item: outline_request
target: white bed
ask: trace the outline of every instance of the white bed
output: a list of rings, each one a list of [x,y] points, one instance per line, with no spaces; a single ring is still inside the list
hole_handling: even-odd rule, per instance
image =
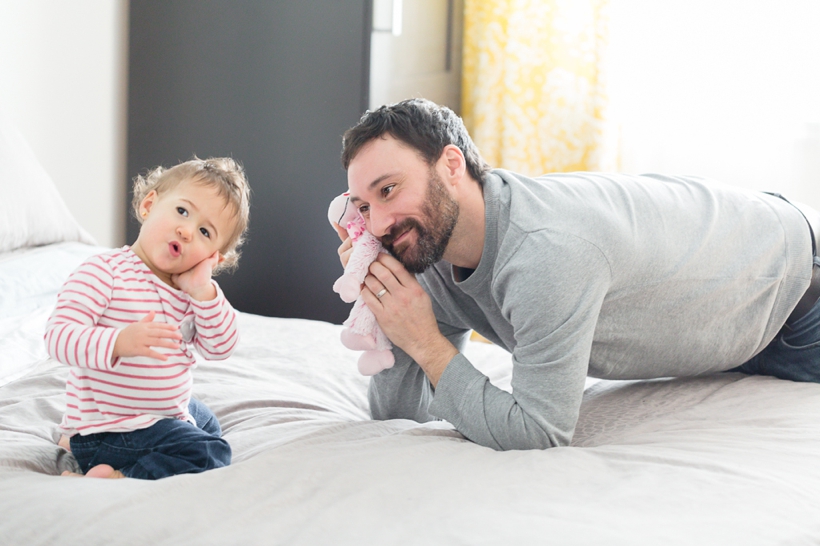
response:
[[[235,453],[232,466],[196,475],[181,475],[157,481],[60,478],[61,470],[76,468],[72,457],[56,445],[67,368],[47,358],[42,345],[42,331],[58,289],[67,274],[86,256],[105,249],[91,245],[60,202],[48,219],[34,213],[13,222],[24,237],[0,235],[0,363],[0,545],[222,544],[457,544],[756,545],[820,543],[820,386],[735,374],[635,382],[589,382],[572,446],[541,451],[496,452],[470,443],[444,422],[423,424],[402,420],[378,422],[369,419],[366,398],[367,380],[356,372],[356,355],[339,343],[340,326],[321,322],[240,314],[241,344],[229,361],[201,362],[195,373],[195,394],[214,410]],[[497,347],[473,341],[468,356],[500,386],[509,385],[509,356]],[[59,198],[43,172],[24,185],[36,194],[29,203]],[[13,205],[0,203],[0,215],[19,214],[29,201],[19,191]],[[0,191],[21,186],[0,166]],[[0,164],[8,163],[9,136],[0,141]],[[34,236],[54,227],[54,221],[63,225],[47,237]]]

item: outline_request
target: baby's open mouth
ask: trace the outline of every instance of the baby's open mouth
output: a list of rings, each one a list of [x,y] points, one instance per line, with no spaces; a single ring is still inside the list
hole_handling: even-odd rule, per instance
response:
[[[181,253],[181,249],[180,244],[174,241],[169,244],[169,250],[172,256],[174,257],[178,257]]]

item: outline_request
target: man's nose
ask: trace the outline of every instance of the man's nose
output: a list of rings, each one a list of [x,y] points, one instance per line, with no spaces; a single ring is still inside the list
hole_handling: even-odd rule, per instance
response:
[[[392,215],[380,208],[371,206],[369,213],[369,230],[375,237],[380,238],[389,233],[393,226],[394,222]]]

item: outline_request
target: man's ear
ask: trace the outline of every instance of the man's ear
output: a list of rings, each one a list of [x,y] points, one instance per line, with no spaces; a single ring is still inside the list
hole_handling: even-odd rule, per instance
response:
[[[158,195],[155,190],[151,190],[143,199],[140,204],[139,209],[140,215],[143,219],[148,216],[154,203],[156,202]]]
[[[454,183],[458,183],[463,178],[466,171],[466,161],[460,148],[452,144],[448,144],[443,150],[439,161],[445,169],[448,179]]]

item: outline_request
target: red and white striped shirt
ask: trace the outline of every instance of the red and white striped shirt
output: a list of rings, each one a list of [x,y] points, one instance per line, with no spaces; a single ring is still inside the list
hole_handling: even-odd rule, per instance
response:
[[[194,421],[187,410],[192,388],[192,371],[195,361],[190,344],[207,360],[221,360],[229,357],[239,340],[235,312],[216,283],[217,295],[213,301],[200,302],[161,281],[128,246],[91,257],[71,274],[59,293],[56,307],[47,324],[44,343],[50,356],[71,367],[66,385],[67,407],[60,427],[67,435],[106,432],[125,432],[145,428],[165,417]],[[183,338],[180,349],[152,348],[168,357],[166,361],[143,357],[112,358],[114,343],[121,329],[145,317],[151,311],[155,311],[155,320],[179,325]]]

